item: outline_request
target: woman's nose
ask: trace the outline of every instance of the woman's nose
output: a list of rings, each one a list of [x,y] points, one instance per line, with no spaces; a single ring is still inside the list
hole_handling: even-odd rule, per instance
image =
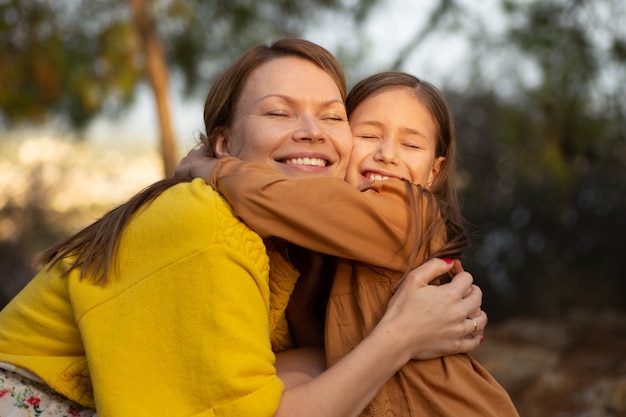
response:
[[[296,129],[293,136],[295,140],[304,141],[325,141],[325,134],[318,121],[315,117],[309,116],[301,116],[298,121],[299,124]]]

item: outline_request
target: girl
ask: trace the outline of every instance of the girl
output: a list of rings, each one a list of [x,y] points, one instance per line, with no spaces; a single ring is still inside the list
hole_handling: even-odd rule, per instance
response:
[[[401,285],[408,270],[433,257],[458,258],[467,244],[455,192],[454,173],[455,138],[451,112],[442,94],[432,85],[405,73],[387,72],[374,75],[357,84],[347,97],[346,105],[354,140],[346,181],[362,192],[334,178],[288,179],[266,166],[252,164],[227,157],[218,161],[210,176],[204,169],[199,169],[216,189],[233,205],[236,214],[263,237],[276,236],[306,248],[340,257],[328,304],[325,341],[328,366],[334,365],[365,339],[380,321],[396,289]],[[498,417],[518,415],[507,393],[484,368],[468,355],[458,354],[425,361],[411,361],[390,379],[363,412],[363,416],[455,416]],[[265,114],[279,123],[292,123],[296,117],[289,107],[278,103],[267,108]],[[215,145],[218,156],[232,155],[230,143],[237,131],[222,133]],[[327,160],[315,158],[294,158],[286,163],[326,166]],[[318,132],[312,132],[307,139],[312,143],[327,140]],[[446,282],[448,278],[443,276],[432,281],[436,284]],[[478,327],[470,317],[471,326]]]

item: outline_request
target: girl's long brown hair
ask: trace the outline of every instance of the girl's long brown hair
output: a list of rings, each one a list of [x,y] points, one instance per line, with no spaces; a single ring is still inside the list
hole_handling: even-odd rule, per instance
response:
[[[105,285],[109,278],[122,233],[134,214],[142,207],[148,204],[169,188],[179,183],[191,181],[191,178],[166,178],[151,185],[133,197],[129,201],[106,213],[102,218],[41,254],[40,260],[49,270],[62,260],[68,261],[69,266],[60,277],[66,277],[74,269],[80,269],[80,279],[88,278],[96,284]],[[216,80],[208,93],[204,110],[205,134],[201,135],[201,140],[209,150],[213,152],[213,144],[211,139],[216,131],[231,125],[235,106],[246,82],[253,70],[265,63],[281,57],[290,56],[300,57],[314,63],[327,72],[337,85],[344,99],[347,89],[343,71],[339,63],[331,53],[322,47],[306,40],[297,38],[283,38],[270,45],[260,45],[252,48],[245,53]]]
[[[429,242],[442,231],[436,225],[445,224],[446,243],[435,253],[428,254],[429,257],[440,257],[459,258],[462,252],[470,243],[463,226],[464,222],[461,215],[456,192],[455,163],[455,129],[451,110],[443,94],[433,85],[407,73],[392,71],[374,74],[357,83],[350,91],[346,99],[346,107],[348,118],[360,103],[369,97],[386,90],[398,88],[409,88],[432,115],[437,127],[435,157],[445,157],[433,183],[427,191],[420,186],[415,187],[406,180],[408,205],[415,228],[419,224],[418,213],[424,213],[428,225],[423,236],[414,244],[408,269],[412,269],[423,242]]]

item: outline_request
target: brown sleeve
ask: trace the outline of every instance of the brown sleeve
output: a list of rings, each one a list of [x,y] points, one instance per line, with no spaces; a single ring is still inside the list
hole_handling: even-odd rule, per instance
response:
[[[219,165],[212,176],[212,184],[232,205],[236,214],[263,238],[274,236],[312,250],[399,271],[405,271],[416,238],[415,230],[423,230],[422,224],[409,228],[410,221],[405,196],[405,182],[395,179],[377,183],[362,192],[338,178],[318,177],[292,179],[278,173],[266,165],[247,162],[230,158]],[[424,217],[418,214],[421,224]]]

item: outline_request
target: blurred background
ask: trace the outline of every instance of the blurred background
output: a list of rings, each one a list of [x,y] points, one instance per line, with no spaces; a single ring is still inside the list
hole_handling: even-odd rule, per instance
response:
[[[523,416],[626,416],[626,156],[626,6],[622,0],[422,0],[323,0],[319,1],[189,0],[0,0],[0,307],[4,306],[39,269],[34,261],[38,252],[87,224],[150,183],[170,174],[202,130],[203,98],[215,76],[251,45],[286,35],[301,35],[330,49],[344,65],[350,86],[372,72],[394,69],[410,72],[435,84],[445,92],[455,112],[459,150],[459,192],[474,244],[463,263],[484,291],[484,307],[490,318],[485,344],[475,353],[511,393]]]

